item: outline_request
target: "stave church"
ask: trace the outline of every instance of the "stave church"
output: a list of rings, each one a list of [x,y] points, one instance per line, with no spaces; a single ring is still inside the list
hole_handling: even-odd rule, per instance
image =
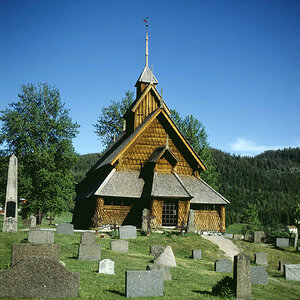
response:
[[[189,143],[170,117],[170,111],[157,88],[158,82],[148,64],[148,30],[146,36],[145,66],[136,83],[136,98],[123,117],[126,125],[123,132],[88,172],[83,180],[76,187],[75,207],[73,217],[74,228],[85,229],[93,227],[92,217],[96,216],[98,226],[131,224],[141,228],[143,210],[147,208],[153,217],[151,228],[170,228],[190,224],[198,231],[204,231],[225,232],[225,206],[230,202],[207,184],[201,177],[206,168],[205,164]]]

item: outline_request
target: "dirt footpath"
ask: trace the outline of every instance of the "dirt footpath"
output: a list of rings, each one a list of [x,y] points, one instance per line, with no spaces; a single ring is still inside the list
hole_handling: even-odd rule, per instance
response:
[[[236,245],[229,239],[219,236],[208,236],[200,235],[204,238],[210,241],[218,246],[225,254],[227,256],[232,260],[234,259],[232,258],[240,252],[240,251]]]

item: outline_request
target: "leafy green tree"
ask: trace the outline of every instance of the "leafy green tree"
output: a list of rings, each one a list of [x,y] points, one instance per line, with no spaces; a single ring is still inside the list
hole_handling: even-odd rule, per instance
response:
[[[242,212],[241,221],[246,224],[247,224],[245,227],[245,231],[251,233],[260,229],[261,225],[261,223],[259,219],[258,208],[256,204],[248,204],[248,207],[243,210]]]
[[[18,101],[10,104],[5,110],[1,111],[0,119],[2,123],[0,130],[0,142],[4,145],[7,156],[13,153],[18,157],[19,165],[19,196],[29,200],[23,211],[24,215],[40,212],[54,216],[64,211],[72,200],[74,184],[71,169],[77,159],[72,144],[72,139],[77,135],[79,126],[76,122],[72,122],[69,113],[61,99],[60,94],[58,89],[50,86],[46,83],[38,83],[37,85],[33,84],[22,85]]]
[[[171,117],[196,152],[204,162],[208,169],[201,175],[202,180],[203,179],[214,188],[218,189],[219,185],[218,180],[218,174],[214,165],[213,158],[211,153],[211,149],[208,140],[208,136],[202,123],[192,115],[185,116],[183,119],[180,115],[176,110],[171,110]]]
[[[98,136],[103,145],[107,148],[112,144],[114,140],[118,135],[122,133],[123,129],[123,120],[122,118],[125,113],[134,100],[134,93],[131,91],[126,91],[124,97],[119,101],[111,101],[111,104],[107,107],[103,107],[100,115],[97,122],[94,126],[96,128],[95,132]]]

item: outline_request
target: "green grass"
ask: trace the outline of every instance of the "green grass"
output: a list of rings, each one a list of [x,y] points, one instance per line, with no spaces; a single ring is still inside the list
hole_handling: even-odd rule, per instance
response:
[[[218,247],[198,235],[190,234],[181,237],[174,234],[153,234],[149,237],[140,236],[135,240],[129,240],[130,253],[120,253],[109,251],[112,239],[108,235],[103,238],[97,237],[96,242],[102,244],[102,259],[109,258],[115,262],[115,275],[97,274],[98,262],[88,261],[81,261],[77,259],[78,247],[80,240],[80,234],[75,232],[74,236],[55,234],[55,243],[61,244],[61,260],[66,263],[67,269],[80,274],[80,291],[78,299],[124,299],[125,291],[125,270],[145,270],[147,264],[151,259],[148,248],[153,244],[170,245],[176,257],[177,267],[171,269],[173,280],[164,282],[164,297],[153,297],[148,299],[222,299],[211,295],[212,287],[223,277],[231,274],[225,273],[217,273],[213,271],[214,261],[225,256]],[[263,251],[267,252],[270,265],[267,270],[273,278],[268,285],[256,285],[252,287],[253,299],[286,299],[300,299],[300,282],[287,282],[276,269],[279,260],[288,260],[293,263],[300,263],[300,254],[290,249],[282,251],[269,246],[251,244],[243,241],[236,241],[237,245],[252,257],[254,252]],[[16,233],[0,233],[0,268],[4,269],[9,266],[11,258],[11,243],[18,243],[27,238],[28,233],[20,231]],[[191,249],[201,249],[203,259],[198,261],[191,260]]]
[[[226,233],[233,234],[242,234],[243,230],[243,227],[247,224],[237,223],[236,224],[232,224],[227,227],[226,229]]]

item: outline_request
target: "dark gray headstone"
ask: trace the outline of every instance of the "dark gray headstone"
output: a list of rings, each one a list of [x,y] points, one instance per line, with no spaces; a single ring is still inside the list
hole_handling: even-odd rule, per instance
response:
[[[59,234],[67,234],[72,235],[74,231],[74,225],[69,223],[61,223],[63,224],[58,224],[56,227],[56,232]]]
[[[147,232],[148,230],[148,223],[147,219],[143,218],[142,221],[142,231]],[[150,215],[150,210],[146,208],[144,208],[142,212],[142,216],[144,217],[148,217],[146,216]]]
[[[244,239],[244,235],[240,234],[234,234],[233,237],[234,240],[243,240]]]
[[[282,272],[284,272],[284,267],[286,264],[290,264],[290,262],[286,261],[279,261],[279,263],[278,270]]]
[[[163,273],[163,280],[172,280],[172,277],[170,273],[170,268],[168,267],[155,264],[148,264],[146,268],[146,270],[161,270]]]
[[[115,252],[128,252],[129,250],[129,242],[124,240],[118,240],[111,242],[111,250]]]
[[[119,227],[119,238],[122,239],[135,239],[137,236],[137,231],[136,226],[128,225],[124,226]]]
[[[161,255],[165,249],[167,247],[160,245],[151,245],[150,248],[150,253],[154,258],[155,259]]]
[[[254,243],[262,243],[266,241],[266,236],[265,232],[261,231],[255,231],[253,235],[253,239]]]
[[[235,256],[234,257],[234,269],[233,274],[234,286],[235,294],[236,298],[247,299],[251,298],[251,280],[250,257],[244,254],[239,254]]]
[[[190,209],[189,215],[188,226],[187,232],[190,233],[194,233],[196,232],[195,223],[195,213],[193,209]]]
[[[220,259],[215,262],[215,268],[214,268],[216,272],[232,272],[233,268],[232,261],[228,259]]]
[[[268,266],[267,253],[261,252],[259,252],[254,254],[255,258],[255,264],[263,266]]]
[[[83,232],[81,236],[81,244],[86,244],[91,245],[95,244],[95,234],[92,232]]]
[[[26,259],[32,256],[35,256],[46,257],[50,259],[54,260],[58,262],[60,261],[60,245],[56,244],[35,244],[25,243],[21,244],[13,244],[12,247],[12,266],[21,260]]]
[[[32,256],[25,260],[21,260],[9,269],[0,272],[0,298],[34,298],[38,299],[45,298],[56,298],[77,297],[79,290],[79,274],[70,272],[58,262],[44,257],[38,257]]]
[[[159,270],[151,270],[147,271],[126,271],[125,274],[126,298],[130,298],[146,297],[157,296],[163,296],[163,272]]]
[[[288,248],[289,246],[289,239],[285,238],[276,238],[276,247],[283,248]]]
[[[30,230],[28,236],[28,240],[30,243],[41,244],[53,244],[54,242],[54,231]]]
[[[284,275],[286,280],[293,281],[300,281],[300,264],[286,264],[284,267]]]
[[[198,250],[192,250],[192,258],[195,260],[200,260],[202,257],[202,253],[200,249],[196,249]]]
[[[87,260],[100,261],[101,259],[101,245],[99,244],[93,244],[95,245],[89,244],[80,244],[79,247],[78,259],[83,260]]]
[[[31,220],[29,219],[24,219],[23,222],[23,228],[27,228],[31,227]]]
[[[264,266],[251,266],[251,284],[268,284],[268,274],[266,271]]]

